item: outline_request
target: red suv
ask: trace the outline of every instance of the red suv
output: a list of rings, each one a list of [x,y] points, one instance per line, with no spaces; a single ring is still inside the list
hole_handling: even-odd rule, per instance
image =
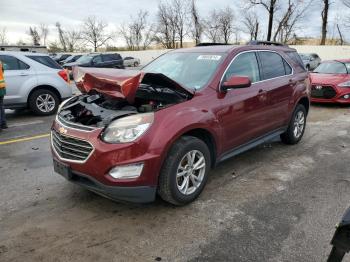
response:
[[[157,194],[166,201],[178,205],[184,205],[197,198],[206,184],[210,168],[227,159],[263,143],[276,136],[280,136],[282,141],[288,144],[296,144],[302,139],[309,107],[309,79],[299,55],[287,46],[248,45],[246,46],[207,46],[171,51],[155,60],[143,68],[141,72],[113,69],[74,68],[74,77],[83,95],[76,96],[66,101],[61,105],[52,127],[51,140],[55,171],[71,181],[97,193],[113,199],[142,203],[153,201]]]

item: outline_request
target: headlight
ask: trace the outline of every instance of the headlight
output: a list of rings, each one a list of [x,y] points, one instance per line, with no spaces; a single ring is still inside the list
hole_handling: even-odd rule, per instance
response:
[[[344,87],[349,88],[350,86],[350,81],[345,81],[347,82],[344,82],[338,85],[340,87]]]
[[[135,140],[144,134],[149,128],[152,124],[154,120],[154,113],[146,113],[144,114],[138,114],[127,117],[122,118],[114,121],[109,124],[102,136],[102,140],[109,143],[126,143],[131,142]]]

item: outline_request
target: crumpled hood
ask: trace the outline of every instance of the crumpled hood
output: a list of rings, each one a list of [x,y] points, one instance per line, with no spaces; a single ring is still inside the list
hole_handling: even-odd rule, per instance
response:
[[[113,69],[99,68],[95,68],[73,67],[73,76],[79,90],[83,93],[88,93],[92,90],[96,90],[98,92],[112,97],[126,99],[129,103],[133,103],[136,92],[140,82],[141,76],[141,72],[134,70]]]
[[[337,85],[347,81],[350,81],[350,75],[348,74],[325,74],[315,73],[311,73],[310,76],[312,84],[334,85]]]
[[[194,92],[195,91],[187,89],[173,80],[162,74],[152,73],[144,73],[137,70],[113,69],[97,68],[73,67],[73,76],[79,90],[83,93],[88,93],[92,90],[95,90],[100,93],[116,98],[124,98],[131,104],[134,102],[135,96],[142,79],[142,83],[151,85],[152,84],[163,86],[180,91],[185,91],[193,96]]]

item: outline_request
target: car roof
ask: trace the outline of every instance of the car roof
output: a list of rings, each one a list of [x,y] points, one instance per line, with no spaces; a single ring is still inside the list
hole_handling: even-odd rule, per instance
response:
[[[350,59],[335,59],[331,60],[326,60],[322,61],[322,63],[339,62],[346,63],[350,63]]]
[[[345,63],[350,63],[350,59],[335,59],[335,61],[337,61]]]
[[[194,47],[190,48],[178,49],[171,51],[172,52],[186,53],[184,52],[193,53],[202,53],[200,52],[207,53],[230,53],[235,50],[238,51],[260,50],[281,51],[296,51],[295,49],[284,46],[261,45],[260,45],[215,45],[211,46],[202,46]]]
[[[49,56],[48,54],[40,53],[31,52],[15,51],[0,51],[0,55],[12,55],[19,56],[17,55],[28,56],[28,55],[35,56]]]

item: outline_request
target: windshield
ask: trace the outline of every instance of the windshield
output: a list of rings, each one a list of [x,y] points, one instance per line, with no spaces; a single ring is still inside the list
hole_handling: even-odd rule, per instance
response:
[[[332,61],[330,62],[325,62],[320,64],[314,71],[315,73],[330,74],[348,74],[350,70],[350,63],[345,63],[337,61]]]
[[[221,62],[226,55],[225,53],[188,53],[170,52],[160,57],[149,64],[142,69],[144,72],[155,73],[161,73],[182,85],[189,88],[194,89],[199,89],[203,87],[210,79],[213,75]]]
[[[75,62],[77,62],[82,64],[89,63],[91,61],[94,56],[89,55],[85,55],[81,57]]]

